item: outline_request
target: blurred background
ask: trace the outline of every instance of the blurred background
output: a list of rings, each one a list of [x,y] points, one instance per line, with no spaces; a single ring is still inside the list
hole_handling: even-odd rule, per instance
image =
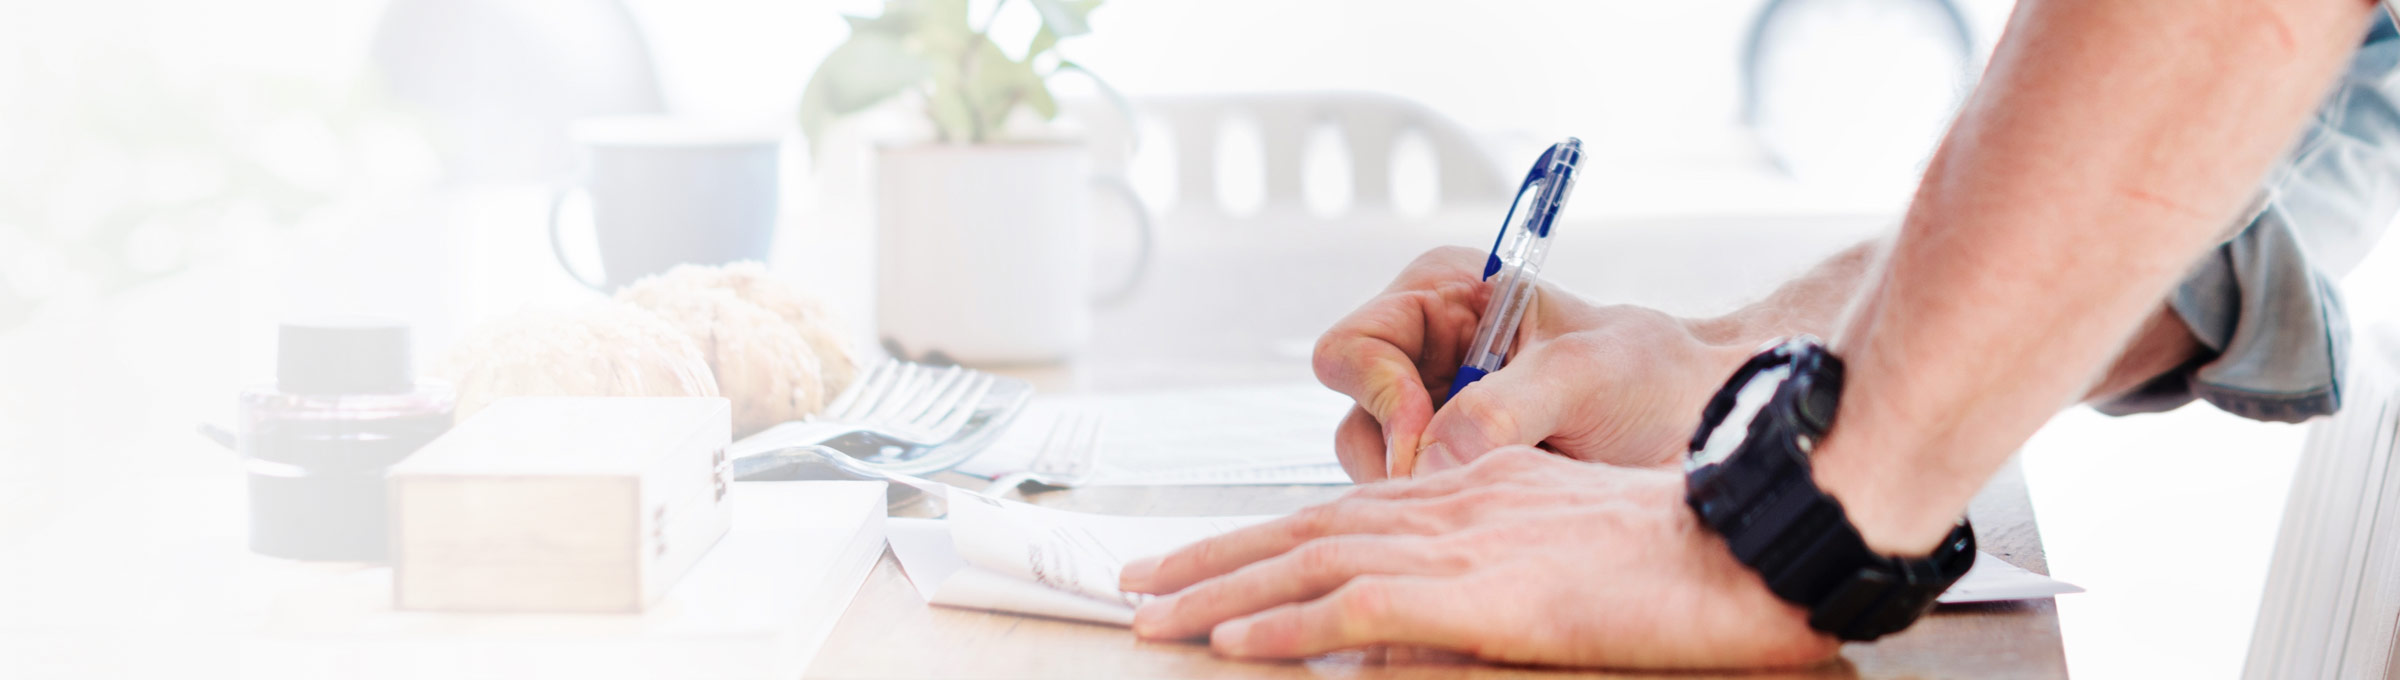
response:
[[[68,3],[0,0],[0,504],[0,552],[51,508],[112,480],[232,469],[236,462],[190,429],[229,417],[234,391],[272,376],[276,320],[319,312],[376,313],[408,321],[427,370],[476,325],[530,303],[596,296],[641,273],[627,267],[685,232],[618,238],[619,214],[689,201],[751,201],[770,217],[733,249],[826,301],[855,345],[1054,366],[1068,385],[1106,390],[1173,373],[1223,380],[1304,379],[1312,335],[1379,287],[1415,253],[1440,244],[1483,248],[1524,164],[1553,140],[1581,137],[1588,161],[1549,275],[1588,296],[1697,314],[1732,308],[1825,254],[1893,225],[1922,163],[2006,22],[2007,0],[1688,0],[1684,2],[1223,0],[964,3],[968,24],[1039,80],[1004,83],[1009,109],[945,118],[940,78],[843,52],[870,31],[842,16],[889,16],[872,0],[97,0]],[[2025,462],[2055,575],[2092,590],[2060,601],[2072,669],[2222,677],[2239,667],[2301,430],[2250,424],[2196,407],[2165,415],[2112,421],[2078,410],[2029,447]],[[733,148],[735,139],[765,142],[775,162],[725,183],[764,182],[759,192],[703,200],[613,171],[624,148]],[[2388,243],[2346,283],[2360,327],[2400,311],[2400,268]],[[988,323],[963,325],[991,346],[970,346],[945,305],[1022,278],[1027,292],[970,306],[1031,320],[1011,345]],[[1010,260],[1004,248],[1049,237],[1071,246],[1059,262]],[[1068,139],[1074,158],[977,163]],[[2129,489],[2118,481],[2170,463],[2183,483]],[[1009,188],[1039,167],[1041,186],[1076,186],[1057,200]],[[2160,552],[2191,557],[2164,579],[2146,569]],[[1030,82],[1057,105],[1054,119],[1024,100]],[[1033,50],[1066,19],[1089,30]],[[1020,224],[987,204],[1060,218]],[[903,249],[991,239],[967,253]],[[611,129],[587,118],[649,116]],[[897,278],[944,257],[941,272]],[[813,78],[849,86],[811,95]]]

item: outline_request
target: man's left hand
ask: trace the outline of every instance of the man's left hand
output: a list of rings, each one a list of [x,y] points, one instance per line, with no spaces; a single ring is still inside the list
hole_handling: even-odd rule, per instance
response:
[[[1171,554],[1127,564],[1120,583],[1128,591],[1166,595],[1139,608],[1133,630],[1144,638],[1175,639],[1208,635],[1219,654],[1252,658],[1300,658],[1337,650],[1387,644],[1453,650],[1491,661],[1551,665],[1662,668],[1795,666],[1826,660],[1839,650],[1837,641],[1806,626],[1806,612],[1775,597],[1683,504],[1683,478],[1674,472],[1582,463],[1523,446],[1497,450],[1465,467],[1417,478],[1365,485],[1334,502],[1196,543]]]

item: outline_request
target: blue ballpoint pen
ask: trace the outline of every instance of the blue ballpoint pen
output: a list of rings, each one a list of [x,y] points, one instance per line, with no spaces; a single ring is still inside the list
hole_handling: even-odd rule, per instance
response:
[[[1444,401],[1454,397],[1466,386],[1503,367],[1514,344],[1519,325],[1537,290],[1541,266],[1547,254],[1555,221],[1573,186],[1581,151],[1579,139],[1571,137],[1546,149],[1531,169],[1518,190],[1485,265],[1483,278],[1492,284],[1491,295],[1479,323],[1475,337]],[[1515,219],[1521,204],[1524,208],[1524,219]],[[1524,201],[1527,191],[1534,193],[1530,205]]]

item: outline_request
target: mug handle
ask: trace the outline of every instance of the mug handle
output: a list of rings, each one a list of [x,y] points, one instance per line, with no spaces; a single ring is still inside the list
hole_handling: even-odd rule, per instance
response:
[[[1132,267],[1119,283],[1092,299],[1094,305],[1103,308],[1115,307],[1128,301],[1138,289],[1154,259],[1155,231],[1148,208],[1127,180],[1122,175],[1100,174],[1092,178],[1095,185],[1118,195],[1133,207],[1136,242],[1136,252]]]
[[[608,292],[603,281],[595,281],[586,277],[571,263],[564,250],[560,232],[560,218],[564,204],[576,189],[577,185],[571,184],[555,189],[550,205],[547,229],[550,243],[555,258],[570,278],[587,287],[604,293]]]

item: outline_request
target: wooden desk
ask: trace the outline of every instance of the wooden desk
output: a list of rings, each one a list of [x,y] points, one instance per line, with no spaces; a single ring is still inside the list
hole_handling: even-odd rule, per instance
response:
[[[1335,653],[1299,663],[1263,663],[1220,659],[1199,642],[1147,642],[1118,627],[926,606],[887,551],[808,671],[809,678],[1315,678],[1411,678],[1622,677],[1617,674],[1497,666],[1409,650],[1376,650]],[[1811,677],[1956,677],[2047,678],[2067,675],[2055,602],[2046,600],[1945,607],[1904,633],[1870,644],[1846,646],[1841,663],[1788,675]],[[1143,515],[1176,515],[1286,512],[1338,496],[1343,487],[1101,487],[1036,494],[1031,502],[1072,510]],[[2013,463],[1978,498],[1971,510],[1982,549],[2032,571],[2047,573],[2039,535],[2021,473]]]
[[[1165,247],[1138,304],[1104,311],[1094,322],[1092,345],[1071,365],[1011,371],[1046,394],[1308,380],[1308,341],[1379,288],[1420,250],[1441,242],[1418,235],[1342,239],[1318,232],[1338,245],[1259,247],[1238,252],[1213,252],[1205,247]],[[809,668],[809,678],[1573,678],[1614,678],[1611,674],[1495,666],[1409,651],[1351,651],[1297,663],[1223,661],[1197,642],[1141,642],[1120,627],[927,607],[887,554]],[[1672,310],[1708,310],[1770,287],[1779,269],[1803,268],[1819,252],[1837,250],[1874,219],[1810,223],[1732,220],[1632,228],[1586,227],[1596,244],[1577,249],[1582,260],[1552,260],[1564,285]],[[1943,609],[1894,638],[1843,648],[1843,663],[1794,674],[1886,678],[2063,678],[2067,673],[2056,602],[2028,601]],[[1033,496],[1039,505],[1113,514],[1253,514],[1283,512],[1337,497],[1343,488],[1087,488]],[[1970,511],[1982,550],[2034,572],[2050,573],[2022,474],[2013,463],[1986,487]],[[1745,281],[1672,272],[1684,262],[1745,262],[1729,272],[1751,272]]]

